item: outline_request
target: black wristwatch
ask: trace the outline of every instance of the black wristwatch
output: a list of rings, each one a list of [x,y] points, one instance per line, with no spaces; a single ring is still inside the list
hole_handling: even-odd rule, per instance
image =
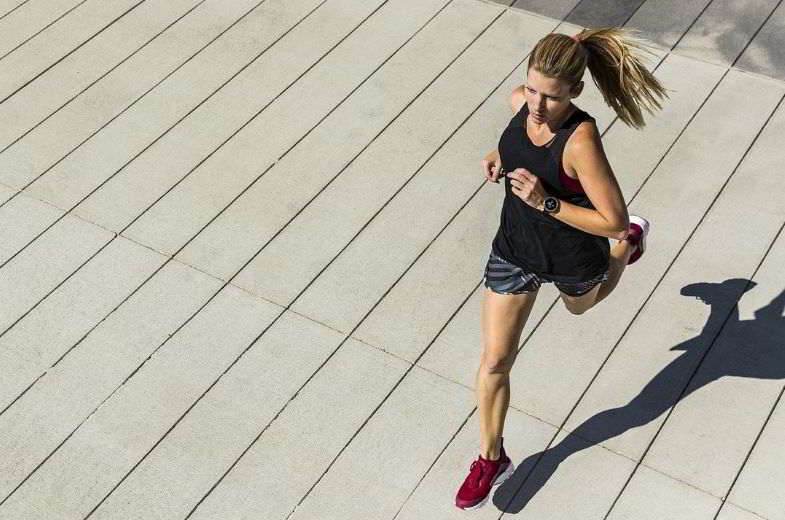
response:
[[[551,196],[547,196],[543,202],[543,212],[549,214],[553,214],[557,213],[560,209],[560,201],[558,198]]]

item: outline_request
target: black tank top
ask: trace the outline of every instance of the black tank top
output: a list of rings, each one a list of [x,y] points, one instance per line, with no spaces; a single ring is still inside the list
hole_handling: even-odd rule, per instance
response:
[[[537,274],[547,280],[569,283],[585,281],[608,270],[609,242],[607,238],[590,234],[577,229],[528,205],[513,193],[509,177],[505,179],[505,195],[501,215],[500,226],[492,245],[493,252],[523,269]],[[520,167],[525,168],[538,177],[549,194],[567,202],[591,209],[595,209],[581,188],[579,182],[567,176],[562,167],[562,155],[567,140],[581,122],[594,119],[585,112],[575,107],[572,114],[562,124],[551,141],[543,146],[535,146],[529,138],[525,126],[529,108],[524,104],[520,111],[514,116],[502,134],[498,148],[503,168],[508,172]]]

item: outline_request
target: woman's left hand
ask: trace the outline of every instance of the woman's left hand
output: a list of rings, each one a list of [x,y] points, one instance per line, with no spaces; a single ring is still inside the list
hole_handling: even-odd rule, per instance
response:
[[[545,197],[548,195],[541,183],[539,178],[524,168],[518,168],[506,175],[510,180],[513,193],[530,206],[536,209],[542,209]]]

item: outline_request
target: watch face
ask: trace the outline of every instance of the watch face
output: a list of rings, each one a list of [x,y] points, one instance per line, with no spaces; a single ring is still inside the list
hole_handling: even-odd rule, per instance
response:
[[[547,212],[551,212],[556,210],[558,207],[558,201],[554,198],[550,197],[545,199],[544,204],[544,208]]]

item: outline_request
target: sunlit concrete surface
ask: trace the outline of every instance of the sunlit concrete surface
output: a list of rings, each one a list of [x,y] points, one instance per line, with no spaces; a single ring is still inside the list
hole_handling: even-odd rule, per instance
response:
[[[785,520],[785,405],[782,398],[785,379],[785,197],[780,172],[785,161],[785,5],[779,0],[455,0],[0,0],[0,519],[195,519],[332,520],[477,518],[687,520]],[[454,507],[454,495],[479,451],[479,428],[473,386],[479,359],[483,268],[498,224],[503,188],[484,182],[480,162],[510,120],[509,93],[523,81],[529,51],[543,35],[608,25],[634,27],[650,44],[649,66],[670,92],[664,106],[639,132],[619,122],[591,81],[575,103],[595,117],[630,211],[652,221],[647,253],[626,274],[611,297],[581,317],[568,313],[549,284],[539,292],[511,377],[512,394],[504,445],[518,469],[482,509],[468,513]]]

